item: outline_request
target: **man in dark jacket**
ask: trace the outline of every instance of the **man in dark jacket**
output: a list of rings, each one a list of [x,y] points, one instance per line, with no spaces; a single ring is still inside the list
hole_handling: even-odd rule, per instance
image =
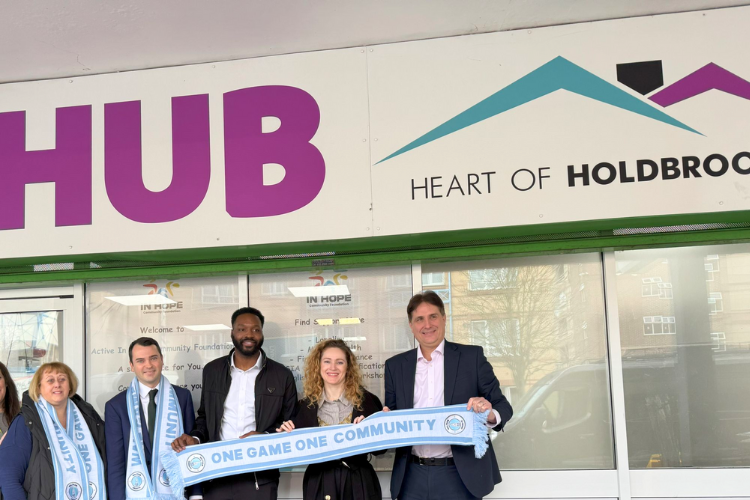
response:
[[[235,348],[230,353],[207,364],[203,372],[202,394],[197,418],[192,432],[181,436],[171,444],[177,453],[190,445],[209,442],[246,438],[256,434],[275,432],[282,422],[291,419],[297,403],[297,393],[294,378],[290,370],[267,357],[262,349],[264,317],[258,309],[248,307],[237,310],[232,316],[231,338]],[[240,498],[251,500],[276,500],[280,473],[277,469],[218,478],[203,484],[203,492],[206,500],[229,500]]]

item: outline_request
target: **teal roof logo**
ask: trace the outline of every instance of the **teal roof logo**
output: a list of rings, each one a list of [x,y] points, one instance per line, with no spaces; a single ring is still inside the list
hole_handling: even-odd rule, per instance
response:
[[[613,106],[701,135],[698,131],[675,119],[656,108],[562,57],[558,56],[540,67],[445,122],[381,160],[378,164],[504,112],[559,90],[565,90]]]

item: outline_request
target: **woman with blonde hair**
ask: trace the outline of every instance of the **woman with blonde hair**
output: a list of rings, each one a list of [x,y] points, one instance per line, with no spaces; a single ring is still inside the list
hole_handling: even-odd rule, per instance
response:
[[[363,387],[361,374],[355,356],[343,340],[336,339],[325,339],[317,344],[309,354],[305,363],[304,395],[292,419],[283,423],[277,431],[291,431],[296,428],[316,427],[361,422],[365,417],[382,410],[383,406],[378,398]],[[377,476],[366,454],[362,454],[308,466],[303,479],[303,500],[382,500],[382,493]],[[384,450],[373,454],[382,454]]]
[[[106,500],[105,471],[104,423],[93,407],[76,394],[78,383],[77,377],[67,365],[58,361],[41,365],[32,378],[29,389],[23,394],[20,414],[12,423],[0,448],[0,489],[5,500]]]

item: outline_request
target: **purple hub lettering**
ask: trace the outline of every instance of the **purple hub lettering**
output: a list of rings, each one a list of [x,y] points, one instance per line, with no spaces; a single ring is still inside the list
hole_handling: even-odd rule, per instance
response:
[[[310,94],[298,88],[286,86],[262,86],[229,92],[224,95],[225,156],[226,170],[226,211],[233,217],[265,217],[289,213],[308,205],[320,193],[325,177],[325,162],[319,150],[309,142],[316,132],[320,122],[320,112],[316,101]],[[281,164],[285,170],[285,177],[276,185],[263,185],[263,165],[269,163]],[[262,133],[262,117],[273,116],[280,119],[281,127],[272,133]]]
[[[110,202],[119,213],[131,220],[143,223],[158,223],[178,220],[192,213],[202,202],[208,190],[210,178],[210,139],[208,94],[172,98],[172,137],[173,173],[170,185],[162,191],[154,192],[147,189],[143,183],[142,168],[141,125],[140,101],[135,101],[105,104],[105,183]]]
[[[0,230],[21,229],[25,227],[25,188],[27,184],[55,182],[55,226],[89,225],[92,221],[92,139],[91,106],[77,106],[56,109],[56,148],[48,150],[25,151],[25,111],[0,113],[0,179],[2,183],[0,199]]]

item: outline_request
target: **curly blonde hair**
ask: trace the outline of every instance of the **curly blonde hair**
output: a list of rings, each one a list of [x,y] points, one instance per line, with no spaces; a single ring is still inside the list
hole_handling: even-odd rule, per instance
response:
[[[325,339],[316,344],[308,356],[305,362],[304,396],[310,400],[310,405],[321,404],[323,400],[324,382],[320,374],[322,353],[327,349],[332,348],[340,349],[345,353],[347,364],[344,385],[344,396],[356,408],[360,411],[363,398],[364,390],[361,384],[362,377],[355,356],[343,340],[337,339]]]

